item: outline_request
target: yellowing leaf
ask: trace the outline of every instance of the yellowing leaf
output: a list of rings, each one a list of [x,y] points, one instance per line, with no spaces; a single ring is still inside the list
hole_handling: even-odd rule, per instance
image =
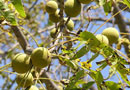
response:
[[[76,59],[76,62],[80,62],[80,59]]]
[[[92,67],[91,63],[87,63],[89,62],[87,61],[83,62],[79,62],[81,63],[81,67],[84,69],[90,69]]]
[[[13,37],[11,33],[9,32],[7,32],[8,36]]]
[[[9,5],[8,3],[8,8],[10,8],[10,10],[13,10],[14,8],[12,3],[10,3]]]

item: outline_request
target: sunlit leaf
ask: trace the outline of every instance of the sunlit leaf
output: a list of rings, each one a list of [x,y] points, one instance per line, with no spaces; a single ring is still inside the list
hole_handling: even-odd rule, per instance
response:
[[[101,87],[101,83],[103,82],[103,77],[100,71],[96,71],[98,72],[91,70],[92,71],[88,74],[92,77],[90,78],[93,78],[96,82],[98,90],[101,90],[100,85]]]
[[[71,90],[76,87],[75,86],[75,85],[78,80],[83,76],[84,76],[84,70],[79,70],[81,71],[77,72],[75,76],[71,77],[70,83],[68,85],[65,89],[66,90]]]
[[[96,74],[97,72],[93,70],[90,70],[89,74],[91,78],[95,80],[96,78]]]
[[[81,87],[79,86],[83,84],[87,82],[84,80],[78,80],[75,85],[77,86],[75,87]]]
[[[17,23],[13,12],[10,11],[7,5],[8,4],[6,4],[1,0],[0,3],[0,14],[9,22],[10,22],[11,25],[17,25]]]
[[[22,3],[22,0],[11,0],[12,3],[18,12],[20,16],[25,18],[26,16]]]
[[[99,70],[96,74],[96,78],[95,79],[96,83],[101,84],[103,81],[103,77],[100,71]]]
[[[122,79],[130,86],[130,82],[127,77],[127,74],[128,72],[126,68],[120,64],[117,64],[116,68]]]
[[[111,1],[103,0],[98,0],[100,1],[100,5],[103,6],[105,14],[108,15],[108,14],[111,10],[112,6],[112,1],[110,0]]]
[[[130,0],[125,0],[121,1],[124,5],[125,3],[130,9]]]
[[[86,90],[92,87],[92,85],[96,82],[93,81],[91,81],[85,84],[83,84],[83,89],[87,89]]]
[[[112,81],[106,81],[105,83],[106,87],[110,90],[120,90],[121,86],[118,84]]]
[[[90,46],[98,46],[100,43],[96,37],[95,36],[95,35],[90,32],[86,31],[82,32],[81,32],[79,36],[80,36],[80,39],[88,42]]]
[[[7,36],[13,37],[13,36],[10,32],[6,33],[9,35]]]
[[[89,62],[90,62],[96,59],[99,55],[99,53],[96,53],[93,55],[92,56],[89,60]]]
[[[83,46],[74,56],[72,59],[72,60],[75,59],[79,58],[83,56],[89,52],[89,48],[87,46]]]
[[[107,65],[106,61],[105,63],[104,61],[98,69],[97,67],[97,71],[100,71],[104,69]]]
[[[68,60],[67,59],[66,64],[73,69],[77,70],[78,68],[77,64],[73,61]]]

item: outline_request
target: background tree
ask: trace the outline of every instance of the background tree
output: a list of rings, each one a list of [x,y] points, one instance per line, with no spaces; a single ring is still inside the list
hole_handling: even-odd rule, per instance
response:
[[[129,74],[130,43],[129,38],[130,40],[129,25],[130,25],[129,18],[129,14],[130,0],[97,0],[93,1],[83,0],[42,0],[0,0],[0,59],[1,66],[0,68],[1,74],[0,78],[1,82],[0,86],[1,90],[8,90],[21,89],[32,90],[32,88],[35,90],[89,90],[87,89],[96,90],[122,90],[126,89],[130,87]],[[105,33],[106,28],[113,33]],[[118,76],[118,80],[114,79],[112,82],[111,78],[117,78]],[[120,32],[120,39],[118,36],[118,32]],[[109,37],[114,36],[110,40]]]

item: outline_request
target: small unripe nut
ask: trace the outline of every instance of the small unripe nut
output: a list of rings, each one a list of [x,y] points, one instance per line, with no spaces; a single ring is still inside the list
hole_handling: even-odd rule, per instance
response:
[[[118,30],[112,27],[110,27],[105,29],[104,29],[102,33],[104,35],[108,38],[109,42],[110,45],[117,42],[119,38],[119,32],[117,31]]]
[[[59,11],[58,9],[55,13],[51,14],[49,14],[49,18],[52,22],[56,23],[60,21],[60,18]]]
[[[67,16],[74,17],[78,16],[80,14],[81,10],[81,5],[79,1],[77,0],[67,0],[65,3],[65,14],[66,12]]]
[[[17,83],[19,87],[24,87],[24,88],[29,86],[33,84],[33,77],[31,73],[27,74],[19,74],[16,79],[16,83]]]
[[[17,53],[19,54],[15,55],[12,61],[12,66],[13,70],[17,72],[18,73],[25,73],[31,69],[30,57],[28,55],[21,53]]]
[[[47,51],[49,50],[43,47],[39,47],[35,49],[34,49],[31,55],[32,64],[37,67],[39,68],[43,68],[49,65],[51,61],[51,55],[49,51]]]
[[[67,24],[67,27],[71,32],[74,28],[74,21],[73,23],[72,19],[70,19]],[[67,18],[64,18],[65,22],[67,21]]]
[[[101,43],[104,43],[108,45],[109,43],[109,41],[107,37],[101,34],[97,34],[96,37]]]
[[[125,45],[129,45],[130,43],[129,39],[126,38],[122,38],[122,44]]]
[[[52,38],[56,38],[56,34],[57,34],[57,32],[59,32],[59,29],[58,30],[56,30],[56,28],[53,29],[50,31],[50,35]],[[57,31],[57,32],[56,31]]]
[[[51,14],[55,13],[58,8],[58,4],[54,1],[48,1],[46,5],[46,11],[50,14]]]

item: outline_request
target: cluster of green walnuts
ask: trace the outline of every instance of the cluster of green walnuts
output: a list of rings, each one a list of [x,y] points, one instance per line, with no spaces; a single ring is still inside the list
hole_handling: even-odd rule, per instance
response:
[[[33,84],[34,79],[32,73],[31,75],[31,70],[33,66],[37,67],[38,68],[43,68],[49,65],[51,61],[51,54],[48,49],[47,49],[43,47],[39,47],[35,49],[34,49],[31,54],[32,55],[28,55],[23,53],[19,53],[15,55],[12,61],[12,67],[14,71],[18,73],[17,75],[16,82],[18,85],[18,87],[22,87],[25,88],[30,86],[31,87],[27,90],[40,90],[35,86]],[[38,89],[33,89],[33,88],[37,88]]]
[[[66,15],[67,16],[71,17],[75,17],[79,15],[81,11],[81,4],[90,4],[88,3],[92,2],[92,0],[66,0],[65,4],[64,5],[64,11]],[[100,34],[96,35],[96,38],[102,43],[104,43],[108,45],[112,45],[114,43],[118,43],[119,41],[119,33],[115,28],[111,27],[107,28],[101,33],[103,34]],[[59,13],[58,4],[56,1],[52,0],[51,0],[47,2],[46,5],[46,11],[48,12],[49,16],[49,18],[52,22],[57,23],[60,21],[60,17]],[[74,28],[74,24],[73,20],[70,19],[67,24],[67,26],[66,24],[68,30],[72,31]],[[55,28],[51,30],[50,35],[53,38],[57,37],[56,36],[56,32],[58,32],[60,31]],[[67,18],[64,18],[65,23],[67,20]]]
[[[97,34],[96,37],[101,43],[104,43],[108,45],[112,45],[113,43],[117,43],[117,42],[119,38],[119,32],[117,31],[118,30],[112,27],[110,27],[105,29],[104,29],[102,33],[103,34]]]
[[[123,38],[119,38],[119,33],[117,29],[112,27],[108,27],[110,28],[107,28],[103,30],[102,34],[97,34],[96,37],[101,43],[104,43],[108,45],[111,45],[115,43],[116,45],[116,49],[120,50],[121,49],[121,45],[123,45],[130,46],[130,41],[126,38],[121,37]]]
[[[66,15],[66,16],[71,17],[75,17],[79,15],[81,11],[81,4],[88,4],[92,1],[90,0],[67,0],[65,3],[64,7],[64,11]],[[61,19],[60,16],[59,12],[60,12],[58,8],[58,3],[56,1],[52,0],[48,1],[46,4],[46,8],[45,6],[47,13],[48,11],[49,16],[49,20],[50,20],[55,23],[58,23],[60,20]],[[69,19],[68,23],[66,25],[68,30],[72,31],[74,28],[74,23],[72,19]],[[51,30],[50,34],[53,39],[54,37],[55,39],[56,35],[55,36],[56,32],[60,31],[55,29],[57,28],[55,28]],[[67,22],[67,18],[64,18],[64,21]]]
[[[79,15],[81,11],[81,3],[84,4],[88,4],[92,1],[90,0],[67,0],[65,3],[64,10],[67,16],[71,17],[75,17]],[[46,10],[49,14],[49,18],[51,21],[56,23],[60,21],[60,17],[59,13],[58,4],[56,1],[52,0],[51,0],[47,2],[46,5]]]

